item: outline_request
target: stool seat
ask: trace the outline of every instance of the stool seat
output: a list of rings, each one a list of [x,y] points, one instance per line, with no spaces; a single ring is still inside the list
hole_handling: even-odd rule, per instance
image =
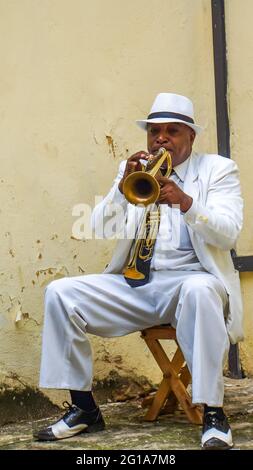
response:
[[[188,368],[176,338],[176,330],[170,325],[162,325],[152,327],[142,330],[141,335],[155,359],[163,374],[163,378],[155,395],[144,398],[141,406],[149,408],[144,418],[147,421],[155,421],[160,414],[174,411],[179,403],[191,423],[201,425],[202,423],[202,412],[198,406],[192,404],[191,398],[187,390],[187,386],[191,381],[191,375]],[[177,348],[172,360],[169,359],[159,340],[173,340],[177,344]]]

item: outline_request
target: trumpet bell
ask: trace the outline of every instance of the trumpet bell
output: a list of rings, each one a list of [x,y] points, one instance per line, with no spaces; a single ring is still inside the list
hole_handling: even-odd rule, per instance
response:
[[[148,173],[141,171],[137,171],[129,175],[128,175],[124,182],[123,187],[123,192],[126,198],[130,203],[135,204],[141,204],[147,206],[153,203],[158,199],[160,191],[160,187],[156,179]]]

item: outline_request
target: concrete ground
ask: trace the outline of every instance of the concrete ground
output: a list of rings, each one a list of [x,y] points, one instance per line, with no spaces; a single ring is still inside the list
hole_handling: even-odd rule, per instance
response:
[[[189,423],[182,412],[178,411],[172,416],[161,416],[157,422],[152,423],[144,422],[143,417],[146,411],[141,408],[141,401],[134,399],[123,403],[108,403],[101,406],[107,426],[105,431],[95,434],[87,435],[83,434],[69,439],[51,443],[35,442],[32,437],[33,430],[44,426],[55,420],[55,416],[41,420],[21,422],[2,426],[0,430],[0,450],[28,449],[33,450],[41,449],[74,450],[105,450],[112,449],[116,450],[135,449],[151,450],[182,449],[200,449],[201,427]],[[225,378],[225,410],[229,418],[234,439],[235,449],[253,449],[253,379],[247,378],[240,380],[236,380]]]

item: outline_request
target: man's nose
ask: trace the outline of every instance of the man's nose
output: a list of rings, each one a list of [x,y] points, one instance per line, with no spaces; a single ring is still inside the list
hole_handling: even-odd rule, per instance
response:
[[[157,135],[157,142],[161,143],[168,142],[169,140],[169,139],[168,135],[164,133],[161,133]]]

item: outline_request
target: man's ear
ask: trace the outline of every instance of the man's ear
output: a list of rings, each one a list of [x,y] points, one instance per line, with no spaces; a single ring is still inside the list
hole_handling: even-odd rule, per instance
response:
[[[196,134],[194,130],[192,128],[190,136],[191,143],[192,145],[195,139],[196,135]]]

